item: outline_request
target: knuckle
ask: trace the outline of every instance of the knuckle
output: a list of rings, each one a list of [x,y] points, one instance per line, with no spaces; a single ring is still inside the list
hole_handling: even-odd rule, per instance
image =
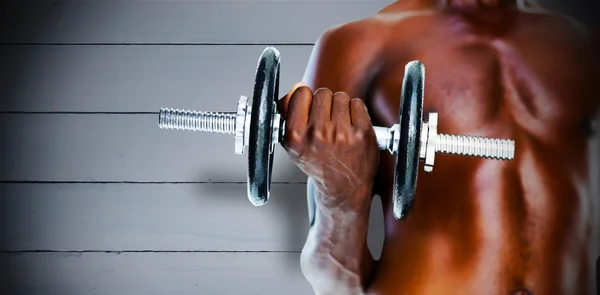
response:
[[[337,143],[341,143],[343,144],[348,142],[348,136],[346,132],[336,132],[335,134],[335,138]]]
[[[354,139],[358,141],[363,141],[366,137],[366,132],[365,132],[362,130],[357,130],[354,134]]]
[[[367,140],[371,137],[371,132],[365,128],[366,129],[357,129],[354,133],[354,134],[353,138],[358,142],[363,142]]]
[[[333,126],[330,124],[317,124],[319,125],[314,125],[310,126],[307,132],[307,134],[309,141],[315,144],[320,144],[329,142],[329,141],[331,137],[334,133]]]
[[[326,135],[324,130],[320,128],[313,128],[311,134],[312,139],[316,140],[317,141],[322,142],[326,141]]]
[[[304,134],[299,129],[289,127],[291,128],[286,128],[285,134],[284,143],[288,148],[289,149],[297,151],[301,148],[304,137]]]
[[[296,143],[301,142],[303,138],[303,134],[297,129],[292,129],[288,134],[288,140],[291,142]]]

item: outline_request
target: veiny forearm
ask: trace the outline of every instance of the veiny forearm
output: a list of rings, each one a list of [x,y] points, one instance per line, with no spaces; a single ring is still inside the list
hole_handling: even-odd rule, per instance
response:
[[[352,212],[344,212],[336,208],[328,208],[316,201],[315,221],[309,232],[307,240],[302,252],[302,269],[307,279],[311,284],[317,295],[327,295],[331,294],[342,295],[354,295],[363,294],[373,269],[374,261],[365,241],[367,237],[370,206],[369,201]],[[371,200],[371,195],[364,195],[365,200]]]

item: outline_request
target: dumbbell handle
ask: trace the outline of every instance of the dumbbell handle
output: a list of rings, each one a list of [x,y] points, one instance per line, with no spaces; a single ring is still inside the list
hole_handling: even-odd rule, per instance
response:
[[[510,140],[470,136],[437,134],[437,113],[430,113],[428,122],[423,122],[421,129],[421,142],[420,157],[425,163],[424,170],[431,171],[433,167],[433,161],[435,153],[440,153],[473,156],[506,160],[511,160],[514,156],[514,141]],[[236,135],[236,153],[241,154],[247,143],[247,130],[250,114],[235,112],[209,112],[182,110],[163,108],[159,110],[159,127],[163,129],[175,129]],[[374,126],[378,146],[380,150],[386,150],[395,155],[399,152],[399,125],[395,124],[391,127]],[[279,143],[283,132],[284,123],[276,113],[273,136],[273,143]],[[239,105],[245,104],[241,100]]]

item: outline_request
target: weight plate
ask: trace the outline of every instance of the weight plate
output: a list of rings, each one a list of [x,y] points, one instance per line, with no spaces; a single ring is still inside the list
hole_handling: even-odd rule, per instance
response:
[[[251,203],[256,206],[264,205],[269,200],[271,178],[273,161],[273,153],[271,153],[273,122],[276,109],[276,101],[278,97],[279,84],[280,58],[280,54],[277,49],[271,47],[267,47],[260,56],[258,63],[255,80],[249,130],[248,155],[248,197]]]
[[[399,220],[406,218],[412,208],[415,197],[419,161],[420,139],[423,111],[423,105],[425,70],[423,64],[418,61],[412,61],[406,65],[402,88],[399,118],[399,147],[395,165],[394,180],[393,205],[393,213],[395,218]]]

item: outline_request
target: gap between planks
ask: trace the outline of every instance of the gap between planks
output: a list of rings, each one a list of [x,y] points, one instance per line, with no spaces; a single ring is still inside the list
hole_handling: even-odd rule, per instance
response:
[[[45,181],[23,180],[0,180],[0,184],[155,184],[159,185],[166,184],[245,184],[248,182],[242,181],[163,181],[165,182],[157,181],[68,181],[70,180],[62,181]],[[307,184],[307,181],[271,181],[270,184]]]
[[[123,42],[11,42],[7,43],[0,43],[0,46],[254,46],[258,45],[267,46],[314,46],[315,42],[178,42],[149,42],[145,43],[137,42],[133,43]]]
[[[123,253],[302,253],[298,250],[230,250],[0,250],[0,253],[5,254],[30,253],[72,253],[76,254],[93,253],[120,254]]]

